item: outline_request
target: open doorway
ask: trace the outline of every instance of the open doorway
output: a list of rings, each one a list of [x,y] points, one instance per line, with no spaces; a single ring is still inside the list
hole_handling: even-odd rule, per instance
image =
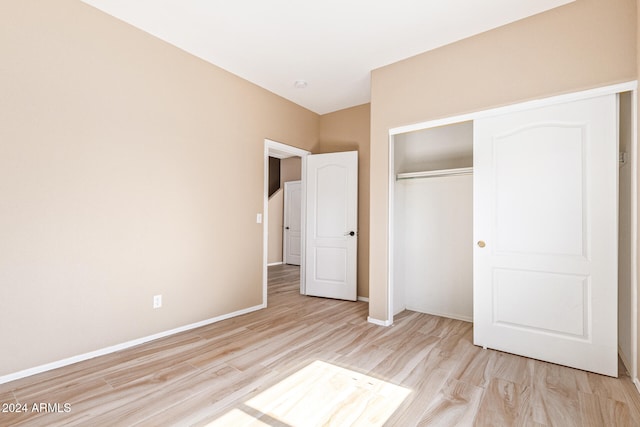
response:
[[[264,152],[264,186],[263,263],[263,304],[266,308],[267,303],[268,271],[269,265],[281,265],[284,261],[283,254],[284,182],[301,181],[302,193],[301,200],[303,200],[305,187],[304,182],[305,158],[311,152],[271,140],[265,139]],[[281,189],[275,192],[270,201],[269,192],[269,158],[280,159],[280,177]],[[304,263],[300,264],[300,284],[301,292],[304,293]],[[301,250],[304,251],[304,226],[301,226]],[[304,224],[304,205],[301,214],[301,223]],[[304,259],[303,253],[300,259]]]
[[[300,250],[301,246],[300,235],[301,207],[302,203],[301,192],[301,157],[295,156],[279,159],[270,156],[269,168],[270,180],[270,187],[268,201],[268,215],[269,219],[268,228],[268,267],[282,264],[300,265]]]

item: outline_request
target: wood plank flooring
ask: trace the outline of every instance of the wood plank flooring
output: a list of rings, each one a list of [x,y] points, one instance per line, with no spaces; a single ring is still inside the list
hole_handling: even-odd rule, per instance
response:
[[[269,268],[269,308],[49,372],[0,385],[0,403],[4,405],[26,405],[27,413],[0,413],[0,426],[165,426],[169,425],[226,426],[358,426],[640,426],[640,395],[622,369],[619,380],[473,346],[471,323],[406,311],[397,316],[393,327],[381,327],[367,323],[368,304],[299,296],[297,267],[279,266]]]

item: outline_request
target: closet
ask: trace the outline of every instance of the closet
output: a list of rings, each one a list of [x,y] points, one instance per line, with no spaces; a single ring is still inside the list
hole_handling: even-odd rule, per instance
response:
[[[390,311],[394,314],[408,310],[473,322],[476,345],[616,377],[618,352],[630,371],[636,372],[634,335],[636,280],[633,275],[635,246],[634,179],[636,145],[633,136],[632,84],[603,88],[444,120],[390,130],[390,163]]]
[[[402,284],[395,287],[394,309],[396,313],[405,309],[468,321],[472,321],[472,299],[473,267],[472,261],[473,189],[473,123],[469,121],[461,123],[416,131],[396,136],[394,147],[395,244],[394,265],[395,283]]]

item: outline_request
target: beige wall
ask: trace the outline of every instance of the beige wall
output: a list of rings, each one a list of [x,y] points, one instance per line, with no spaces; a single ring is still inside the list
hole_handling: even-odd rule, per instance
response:
[[[371,189],[370,238],[370,317],[381,320],[388,319],[387,307],[388,143],[388,130],[393,127],[511,104],[522,101],[637,79],[638,69],[636,62],[636,2],[632,0],[578,0],[573,3],[397,63],[372,71],[371,132]]]
[[[281,159],[281,186],[284,187],[284,183],[291,181],[296,181],[301,179],[301,157],[289,157],[291,158]]]
[[[320,146],[319,151],[323,153],[345,151],[358,151],[359,175],[358,227],[359,231],[358,252],[358,297],[369,297],[369,196],[370,192],[369,179],[370,174],[369,161],[370,133],[370,103],[324,115],[320,117]]]
[[[0,330],[5,351],[0,352],[0,376],[261,304],[262,300],[262,227],[254,220],[263,207],[263,146],[265,137],[309,150],[318,143],[319,116],[158,40],[76,0],[4,0],[0,4]],[[152,310],[152,295],[163,294],[164,307]]]

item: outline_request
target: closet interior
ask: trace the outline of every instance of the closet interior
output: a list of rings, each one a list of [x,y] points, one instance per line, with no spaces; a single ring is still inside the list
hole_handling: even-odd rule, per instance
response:
[[[393,306],[395,315],[405,309],[468,321],[472,321],[473,265],[472,229],[473,223],[473,121],[459,123],[396,135],[394,139],[394,177],[394,285]]]

